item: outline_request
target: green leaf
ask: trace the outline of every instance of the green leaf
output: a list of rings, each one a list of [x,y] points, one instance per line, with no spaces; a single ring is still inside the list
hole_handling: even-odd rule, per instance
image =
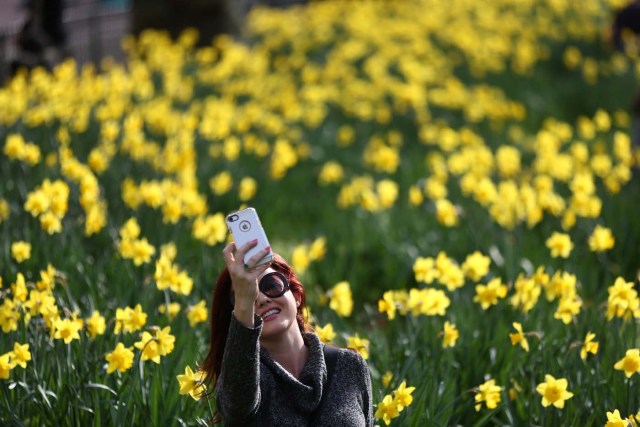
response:
[[[49,390],[44,389],[42,385],[38,385],[37,388],[38,392],[39,392],[48,408],[52,408],[51,402],[49,401],[49,397],[53,398],[53,399],[57,400],[57,398],[56,394]]]
[[[477,422],[473,424],[473,427],[481,427],[483,426],[498,413],[503,405],[501,405],[496,408],[484,414]]]
[[[118,395],[116,391],[109,387],[103,384],[90,382],[86,384],[85,383],[85,387],[92,388],[101,389],[109,392],[115,396],[117,397]]]

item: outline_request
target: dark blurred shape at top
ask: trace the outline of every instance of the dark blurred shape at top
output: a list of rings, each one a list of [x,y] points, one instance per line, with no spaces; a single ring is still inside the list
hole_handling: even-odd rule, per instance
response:
[[[625,51],[625,32],[637,37],[640,33],[640,0],[637,0],[630,3],[625,7],[616,12],[612,27],[612,40],[617,50]]]
[[[638,54],[639,52],[629,52],[629,49],[638,49],[640,32],[640,0],[636,0],[631,2],[626,6],[615,13],[613,20],[611,31],[611,36],[612,42],[617,50],[631,54]],[[632,140],[636,146],[640,146],[640,91],[636,90],[636,94],[630,108],[633,116]]]
[[[247,12],[256,5],[262,5],[281,8],[299,4],[306,4],[309,0],[265,0],[261,1],[253,0],[132,0],[132,31],[134,35],[138,35],[146,29],[153,29],[166,30],[175,38],[186,28],[195,28],[200,32],[199,45],[208,45],[214,37],[220,34],[240,35]]]
[[[50,70],[69,54],[66,49],[66,35],[63,23],[63,0],[32,0],[26,3],[27,17],[23,26],[17,38],[18,57],[11,64],[12,74],[21,68],[31,69],[38,66],[42,66]]]

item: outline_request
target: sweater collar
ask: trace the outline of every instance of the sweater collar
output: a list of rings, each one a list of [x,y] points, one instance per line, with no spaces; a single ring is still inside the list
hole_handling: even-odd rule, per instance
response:
[[[271,372],[277,384],[277,388],[290,395],[295,405],[299,407],[302,411],[310,412],[316,409],[319,404],[322,395],[323,387],[326,382],[327,373],[323,350],[323,346],[316,334],[310,333],[304,333],[303,338],[308,350],[308,358],[300,374],[299,380],[293,376],[271,357],[268,351],[262,346],[260,350],[260,356],[261,360]]]

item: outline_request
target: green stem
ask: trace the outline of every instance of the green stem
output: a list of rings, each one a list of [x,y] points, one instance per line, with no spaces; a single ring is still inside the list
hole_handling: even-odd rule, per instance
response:
[[[632,387],[632,381],[630,377],[628,380],[627,378],[627,409],[626,413],[629,414],[634,410],[633,405]]]

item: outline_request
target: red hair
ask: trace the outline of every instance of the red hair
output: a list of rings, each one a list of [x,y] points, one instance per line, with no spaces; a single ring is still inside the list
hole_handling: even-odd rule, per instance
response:
[[[211,383],[213,391],[222,368],[222,360],[226,344],[233,308],[231,301],[232,282],[228,269],[225,267],[219,276],[216,283],[210,315],[210,346],[209,351],[200,369],[206,373],[206,381]],[[305,320],[306,306],[305,291],[292,268],[280,255],[274,253],[274,257],[271,267],[277,271],[281,272],[287,279],[295,299],[299,302],[296,315],[296,320],[301,333],[312,330]]]

